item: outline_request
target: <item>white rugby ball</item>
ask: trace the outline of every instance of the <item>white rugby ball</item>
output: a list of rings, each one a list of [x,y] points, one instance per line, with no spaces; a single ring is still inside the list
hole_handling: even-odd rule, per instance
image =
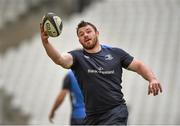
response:
[[[54,13],[48,12],[50,13],[46,13],[43,17],[42,20],[44,31],[49,35],[47,36],[56,37],[60,35],[62,31],[63,25],[61,18]]]

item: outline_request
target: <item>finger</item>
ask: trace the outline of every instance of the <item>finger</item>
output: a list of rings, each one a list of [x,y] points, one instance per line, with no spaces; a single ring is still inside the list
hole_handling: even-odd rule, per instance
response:
[[[51,121],[49,122],[54,123],[52,119],[49,120]]]
[[[44,32],[43,26],[41,22],[40,24],[40,28],[41,32]]]
[[[150,94],[149,85],[148,87],[148,96]]]
[[[155,87],[155,95],[158,95],[159,89],[158,84],[155,84],[154,89]]]
[[[150,89],[148,87],[148,95],[150,95]]]
[[[155,90],[153,90],[153,96],[157,95],[156,94]]]
[[[44,38],[46,41],[49,37],[48,34],[44,33]]]
[[[159,95],[158,94],[160,90],[159,85],[158,87],[159,83],[158,83],[154,85],[155,95]]]
[[[154,96],[158,95],[158,90],[155,90]]]
[[[151,95],[149,94],[153,93],[152,87],[153,86],[149,85],[148,90],[148,94]]]
[[[41,32],[41,36],[43,40],[47,40],[49,37],[47,33],[45,32]]]
[[[153,92],[152,91],[150,87],[149,85],[148,91],[148,95],[149,95]]]
[[[158,88],[159,87],[161,93],[162,93],[162,89],[161,84],[158,84]]]
[[[157,89],[159,88],[156,88],[154,93],[155,95],[154,96],[158,95],[159,90]]]
[[[44,31],[44,35],[48,37],[47,31]]]
[[[148,95],[150,95],[151,94],[150,85],[148,87]]]
[[[52,124],[53,123],[53,119],[52,114],[49,118],[49,120]]]
[[[51,118],[52,119],[50,115],[49,117],[49,121],[51,122]]]
[[[155,85],[154,84],[152,87],[152,92],[155,97],[156,91]]]

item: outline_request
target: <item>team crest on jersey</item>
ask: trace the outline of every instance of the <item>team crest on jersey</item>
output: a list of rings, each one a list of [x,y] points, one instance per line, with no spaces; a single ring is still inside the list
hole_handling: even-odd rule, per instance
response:
[[[112,60],[113,58],[111,54],[107,54],[106,56],[105,54],[105,60]]]

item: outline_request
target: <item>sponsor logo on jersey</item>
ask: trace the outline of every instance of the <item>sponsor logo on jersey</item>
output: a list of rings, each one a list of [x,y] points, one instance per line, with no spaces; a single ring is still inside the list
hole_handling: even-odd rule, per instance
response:
[[[88,73],[92,73],[90,74],[94,73],[105,74],[114,74],[116,72],[113,70],[109,70],[107,71],[102,69],[104,68],[100,67],[96,68],[98,69],[88,69]]]

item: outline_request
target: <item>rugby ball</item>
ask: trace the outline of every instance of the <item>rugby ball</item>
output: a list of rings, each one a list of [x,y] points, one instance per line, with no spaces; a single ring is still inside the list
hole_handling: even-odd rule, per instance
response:
[[[50,12],[48,13],[47,13],[43,16],[42,21],[43,26],[44,30],[47,34],[47,35],[52,37],[56,37],[60,35],[62,31],[63,25],[61,18],[54,13]]]

